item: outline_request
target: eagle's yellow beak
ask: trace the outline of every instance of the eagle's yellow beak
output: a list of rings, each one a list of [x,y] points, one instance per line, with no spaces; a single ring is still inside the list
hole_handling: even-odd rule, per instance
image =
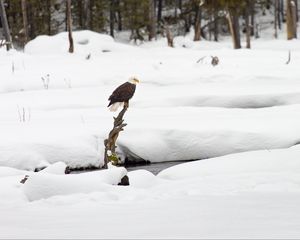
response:
[[[140,81],[136,78],[132,79],[137,83],[140,83]]]

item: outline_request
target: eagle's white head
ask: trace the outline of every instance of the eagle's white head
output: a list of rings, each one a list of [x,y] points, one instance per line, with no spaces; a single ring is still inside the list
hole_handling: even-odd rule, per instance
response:
[[[140,82],[136,77],[130,77],[128,81],[128,82],[136,85],[137,84]]]

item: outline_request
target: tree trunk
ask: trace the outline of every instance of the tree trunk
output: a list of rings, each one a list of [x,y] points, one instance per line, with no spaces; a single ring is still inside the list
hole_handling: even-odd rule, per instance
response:
[[[178,0],[178,7],[181,12],[182,12],[182,0]]]
[[[219,27],[218,14],[216,10],[215,9],[214,16],[214,41],[218,42],[216,41],[218,41]]]
[[[208,26],[209,40],[210,42],[212,39],[212,25],[213,21],[212,14],[209,14],[209,22]]]
[[[282,26],[281,27],[282,23],[281,25],[282,20],[281,15],[281,6],[280,1],[282,0],[276,0],[275,4],[277,4],[277,21],[278,29],[281,30]]]
[[[47,14],[48,20],[48,35],[51,35],[52,31],[51,33],[51,0],[47,0],[46,4],[47,2],[47,6],[48,14],[47,12],[48,16]]]
[[[25,47],[26,42],[27,44],[28,38],[28,27],[27,10],[27,5],[26,0],[21,0],[22,16],[23,23],[24,35],[24,40],[23,42]]]
[[[121,31],[122,31],[123,27],[122,20],[122,12],[120,8],[120,0],[117,0],[117,11],[118,25],[118,30]]]
[[[115,13],[115,8],[114,10],[115,6],[115,0],[110,0],[110,34],[113,38],[114,36],[114,29]]]
[[[177,22],[178,12],[178,7],[177,9],[178,0],[175,0],[174,9],[174,17]]]
[[[84,25],[83,23],[84,28],[90,29],[91,27],[91,15],[90,0],[84,0],[84,7],[83,5],[84,11]]]
[[[3,28],[5,38],[6,42],[6,46],[7,50],[10,50],[12,47],[12,39],[10,33],[9,27],[8,24],[7,17],[5,9],[4,2],[3,0],[0,0],[0,13],[1,21]]]
[[[245,12],[245,16],[246,32],[246,48],[250,49],[251,47],[250,40],[251,42],[251,29],[249,21],[249,16],[250,18],[249,11],[249,1],[247,1],[247,6]]]
[[[67,27],[68,31],[69,45],[69,53],[73,53],[74,51],[74,45],[72,33],[72,23],[71,6],[71,0],[67,0]]]
[[[297,23],[299,19],[298,8],[298,1],[297,0],[293,1],[295,2],[295,6],[296,16],[296,21]]]
[[[278,21],[279,23],[278,19],[279,21],[278,16],[279,16],[278,13],[279,0],[275,0],[274,9],[274,36],[277,40],[278,36],[278,29],[277,31],[278,25]]]
[[[238,49],[241,48],[240,38],[239,27],[238,17],[237,15],[232,13],[229,11],[228,10],[227,18],[230,30],[232,36],[234,49]]]
[[[157,15],[157,21],[160,22],[161,22],[162,18],[162,0],[158,0],[158,4]]]
[[[284,14],[284,0],[280,0],[280,13],[282,22],[285,22],[286,20]]]
[[[287,39],[290,40],[294,38],[296,38],[296,15],[295,8],[296,10],[295,2],[292,0],[286,0],[286,4],[287,10],[286,8],[287,14],[286,13],[287,34]]]
[[[251,18],[250,16],[251,24],[250,22],[251,28],[251,34],[249,35],[253,36],[256,34],[254,34],[255,18],[255,2],[251,1],[250,2],[250,10],[251,14],[250,12]]]
[[[297,38],[297,9],[296,0],[292,1],[293,3],[292,9],[293,11],[293,20],[294,34],[294,38]]]
[[[155,38],[156,38],[156,18],[155,14],[156,10],[156,0],[149,0],[149,41],[150,41]]]
[[[195,30],[194,41],[200,41],[201,37],[201,9],[199,5],[197,5],[195,9],[196,13],[195,18],[194,28]]]
[[[167,42],[169,47],[174,47],[173,38],[173,36],[167,23],[165,21],[164,23],[164,28],[166,32]]]
[[[120,132],[124,130],[124,127],[128,124],[124,123],[124,115],[128,108],[128,102],[126,102],[122,110],[118,115],[117,117],[114,117],[114,124],[113,128],[110,132],[107,139],[104,140],[105,151],[104,154],[104,168],[108,169],[108,163],[111,162],[115,165],[118,165],[118,161],[119,159],[116,153],[116,142]]]

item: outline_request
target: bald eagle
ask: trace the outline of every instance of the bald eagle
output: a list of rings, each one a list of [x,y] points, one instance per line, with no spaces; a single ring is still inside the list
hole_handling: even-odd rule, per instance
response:
[[[128,104],[129,100],[133,97],[136,87],[136,84],[140,82],[139,81],[137,78],[133,77],[131,77],[128,81],[124,83],[115,89],[111,95],[108,100],[110,101],[108,106],[110,111],[115,112],[120,107],[124,105],[125,103],[128,108]]]

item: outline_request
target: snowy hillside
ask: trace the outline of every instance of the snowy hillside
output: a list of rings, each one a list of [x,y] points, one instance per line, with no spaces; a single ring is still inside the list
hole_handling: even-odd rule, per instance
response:
[[[237,152],[262,149],[285,148],[300,142],[298,105],[300,101],[300,86],[298,70],[300,48],[299,41],[271,40],[267,42],[256,41],[252,50],[243,49],[232,52],[230,43],[192,42],[187,38],[183,41],[190,41],[189,49],[178,47],[174,49],[163,47],[166,42],[160,41],[161,47],[150,43],[137,47],[116,43],[108,36],[88,31],[74,33],[76,51],[71,56],[67,51],[67,33],[62,33],[51,37],[41,36],[28,43],[24,53],[12,51],[8,53],[1,51],[0,65],[3,78],[0,88],[1,127],[2,137],[0,141],[1,165],[31,170],[43,167],[61,160],[72,168],[103,165],[103,142],[112,126],[112,114],[106,109],[108,97],[117,86],[127,81],[130,76],[136,76],[141,80],[126,116],[127,127],[118,140],[119,149],[124,157],[139,158],[153,162],[199,159],[214,157]],[[210,63],[211,56],[218,56],[220,64],[213,68]],[[289,49],[292,53],[291,64],[286,64]]]
[[[123,238],[221,238],[295,238],[299,237],[300,207],[300,160],[300,41],[258,39],[252,42],[252,49],[232,50],[232,44],[229,39],[219,43],[206,41],[192,42],[189,36],[175,38],[175,48],[167,48],[165,39],[136,46],[118,43],[108,36],[89,31],[74,32],[75,54],[68,54],[67,32],[52,36],[39,36],[26,45],[24,52],[0,50],[0,204],[0,233],[0,238]],[[144,169],[127,173],[126,168],[113,168],[106,170],[75,175],[64,175],[65,167],[78,168],[103,166],[104,140],[111,129],[114,113],[107,111],[108,98],[114,89],[132,76],[136,76],[140,81],[125,117],[126,127],[120,134],[117,144],[122,159],[143,160],[154,162],[189,160],[198,160],[166,169],[156,176]],[[126,173],[130,180],[130,186],[116,186]],[[211,56],[217,56],[221,62],[216,66],[211,66]],[[25,175],[29,176],[24,185],[19,182]],[[291,62],[286,64],[290,50]],[[35,174],[34,169],[44,169]]]

